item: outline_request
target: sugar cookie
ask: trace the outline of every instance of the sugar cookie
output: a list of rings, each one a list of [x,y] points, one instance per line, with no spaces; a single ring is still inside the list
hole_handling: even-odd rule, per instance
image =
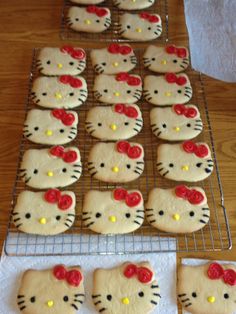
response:
[[[114,5],[120,9],[129,11],[132,10],[139,10],[147,8],[153,5],[155,1],[156,0],[113,0]]]

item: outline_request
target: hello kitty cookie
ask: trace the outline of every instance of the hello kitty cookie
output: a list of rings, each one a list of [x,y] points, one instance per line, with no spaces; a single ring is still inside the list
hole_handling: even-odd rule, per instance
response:
[[[28,113],[24,124],[24,128],[23,132],[25,137],[29,140],[35,143],[50,145],[59,145],[68,143],[75,139],[77,135],[78,115],[75,111],[66,111],[63,109],[45,110],[31,109]]]
[[[20,175],[25,184],[33,188],[43,189],[59,187],[64,187],[69,185],[77,181],[81,177],[82,168],[79,149],[76,147],[69,147],[65,148],[62,146],[55,146],[48,149],[29,149],[24,153],[23,158],[21,164]]]
[[[42,107],[51,108],[62,108],[67,109],[77,107],[83,104],[87,98],[88,93],[87,86],[85,79],[81,77],[76,77],[68,75],[63,75],[59,77],[39,77],[34,80],[32,90],[31,96],[34,103]]]
[[[36,64],[41,74],[52,76],[69,75],[77,75],[84,71],[86,64],[86,55],[85,51],[81,48],[69,46],[64,46],[60,48],[54,48],[46,47],[41,49],[38,56]]]
[[[94,273],[94,282],[92,299],[98,313],[111,314],[139,314],[150,313],[155,309],[159,302],[161,297],[160,292],[160,287],[154,277],[155,275],[153,270],[149,262],[141,262],[136,264],[129,262],[127,262],[119,266],[109,269],[96,269]]]
[[[128,139],[138,134],[141,130],[143,125],[143,121],[142,114],[138,106],[134,104],[130,105],[122,104],[118,104],[111,106],[99,106],[91,108],[88,112],[85,123],[85,127],[87,132],[94,137],[103,140],[119,140]]]
[[[183,181],[194,182],[203,180],[210,176],[213,171],[213,161],[211,156],[211,152],[209,146],[205,143],[195,143],[189,140],[179,144],[162,144],[158,146],[157,153],[157,168],[159,172],[163,177],[176,181]]]
[[[107,48],[97,49],[93,49],[90,54],[93,67],[96,73],[100,74],[104,73],[105,74],[117,74],[121,72],[128,72],[132,70],[137,64],[137,59],[131,46],[127,44],[123,44],[111,43]]]
[[[44,235],[44,236],[55,235],[64,232],[69,229],[70,229],[74,222],[75,218],[75,209],[76,201],[75,194],[70,191],[61,191],[57,189],[51,189],[44,192],[38,192],[24,191],[20,193],[17,199],[17,202],[12,214],[12,219],[15,225],[20,231],[31,234]]]
[[[17,301],[18,307],[22,314],[63,314],[63,313],[70,314],[77,314],[81,307],[85,299],[84,282],[84,277],[80,266],[75,266],[67,267],[63,265],[57,265],[52,269],[40,270],[30,269],[24,272],[18,292]]]
[[[144,213],[143,198],[141,192],[137,190],[126,190],[122,188],[117,188],[112,191],[100,191],[90,190],[85,196],[83,207],[83,215],[82,219],[84,226],[95,232],[103,234],[122,234],[132,232],[139,228],[142,224],[144,220]]]
[[[166,105],[181,104],[185,104],[191,99],[192,95],[192,88],[188,76],[185,74],[181,74],[167,73],[166,75],[160,76],[147,75],[144,79],[144,90],[143,94],[147,102],[154,105],[164,106]]]
[[[202,131],[203,125],[198,108],[196,106],[188,104],[187,106],[178,104],[171,107],[161,108],[153,108],[150,113],[150,119],[151,127],[153,132],[158,138],[170,141],[177,141],[191,139],[197,137]]]
[[[155,1],[156,0],[113,0],[114,5],[120,9],[123,10],[128,10],[126,11],[135,10],[141,10],[149,7],[153,5]]]
[[[162,26],[161,17],[157,14],[150,14],[146,12],[141,12],[143,13],[135,14],[125,13],[120,16],[118,26],[121,37],[132,40],[141,41],[146,41],[153,40],[157,38],[161,35],[162,31]]]
[[[206,264],[197,266],[193,266],[181,265],[178,271],[178,280],[177,289],[179,302],[188,313],[197,314],[234,314],[236,311],[236,267],[232,264],[220,264],[216,262],[211,262]]]
[[[192,187],[190,188],[184,185],[179,185],[172,189],[166,189],[154,188],[149,193],[148,200],[145,207],[145,211],[147,220],[153,227],[166,232],[181,233],[190,233],[201,229],[208,223],[210,216],[210,212],[205,192],[199,187]]]
[[[163,47],[151,45],[147,47],[143,56],[143,62],[144,66],[151,70],[155,72],[162,73],[176,73],[184,71],[189,65],[189,53],[187,48],[180,46],[170,45]]]
[[[67,20],[67,22],[70,28],[74,30],[79,32],[94,33],[100,33],[106,30],[110,27],[111,23],[111,14],[109,9],[104,7],[99,7],[92,5],[91,6],[83,7],[70,7],[68,11]]]
[[[109,75],[101,74],[96,76],[93,89],[95,98],[101,102],[110,104],[125,103],[130,104],[135,103],[141,98],[142,94],[142,81],[140,75],[130,74],[125,72],[121,72],[115,75]]]
[[[144,169],[144,151],[142,146],[137,143],[133,143],[125,141],[120,141],[116,143],[98,143],[93,146],[89,154],[88,161],[88,169],[92,177],[98,180],[106,182],[119,183],[123,183],[132,181],[140,177]]]

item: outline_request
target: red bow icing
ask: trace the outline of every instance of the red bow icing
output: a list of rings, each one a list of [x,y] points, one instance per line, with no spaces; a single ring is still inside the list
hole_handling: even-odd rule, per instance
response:
[[[223,279],[224,282],[229,285],[234,286],[236,285],[236,272],[232,269],[228,269],[224,270],[222,266],[220,264],[216,263],[212,263],[209,267],[207,272],[209,279],[214,280],[219,279]]]
[[[102,17],[107,15],[108,13],[108,12],[105,8],[101,8],[96,6],[91,5],[93,6],[88,6],[86,9],[87,12],[90,13],[96,14],[98,17]]]
[[[116,75],[116,80],[122,82],[128,82],[126,83],[130,86],[137,86],[141,84],[141,79],[138,77],[133,76],[129,74],[126,72],[121,72]]]
[[[124,200],[127,206],[130,207],[134,207],[138,205],[141,202],[142,198],[140,194],[141,193],[136,192],[128,193],[128,191],[122,188],[116,188],[113,193],[114,199],[118,201],[122,201]]]
[[[124,104],[116,104],[114,108],[115,112],[120,113],[118,114],[123,114],[130,118],[137,118],[138,116],[138,112],[135,107],[131,106],[127,106]]]
[[[208,147],[204,144],[200,144],[198,145],[191,141],[185,141],[182,146],[185,152],[189,153],[193,153],[198,157],[202,158],[206,157],[209,153]]]
[[[180,58],[185,58],[187,56],[187,52],[186,48],[177,48],[176,46],[172,45],[168,46],[167,45],[165,49],[168,54],[174,54],[178,56]]]
[[[133,51],[131,47],[126,45],[121,45],[114,43],[113,43],[109,45],[107,49],[108,51],[109,52],[113,54],[120,54],[125,55],[129,54]]]
[[[73,150],[68,150],[66,153],[63,146],[55,146],[50,149],[50,154],[59,158],[62,158],[64,162],[68,163],[72,163],[76,161],[78,156],[77,157],[77,152]]]
[[[190,201],[188,202],[194,205],[201,204],[204,199],[204,195],[200,192],[194,189],[190,189],[184,185],[178,185],[180,186],[176,186],[175,191],[176,196],[180,198]]]
[[[72,58],[82,60],[80,59],[85,59],[86,55],[84,50],[80,48],[75,48],[71,46],[64,46],[60,48],[61,52],[66,53],[68,53]]]
[[[134,264],[128,264],[123,273],[125,277],[129,279],[135,276],[137,276],[137,279],[142,283],[148,283],[152,280],[153,274],[151,270],[145,267],[139,267]]]
[[[127,154],[128,157],[132,159],[136,159],[139,158],[142,154],[142,148],[141,150],[140,146],[134,145],[136,146],[131,146],[129,142],[125,141],[118,141],[116,147],[117,145],[117,150],[119,153],[123,153]]]
[[[71,207],[71,206],[73,202],[72,198],[70,195],[64,194],[62,195],[60,190],[56,189],[49,189],[46,193],[45,191],[44,197],[47,202],[53,204],[57,203],[58,204],[58,208],[62,210],[66,210]]]
[[[194,108],[188,107],[181,104],[175,104],[173,108],[176,114],[179,115],[183,115],[188,118],[193,118],[197,116],[197,110]]]
[[[142,12],[141,14],[140,12],[140,17],[144,19],[149,21],[151,23],[158,23],[160,19],[155,15],[152,15],[148,13],[144,12]]]
[[[52,110],[52,115],[57,119],[61,121],[64,125],[69,126],[73,124],[75,120],[75,118],[74,114],[70,113],[68,113],[63,109],[56,109]]]
[[[72,286],[77,287],[79,286],[82,280],[82,275],[80,271],[75,269],[73,270],[67,271],[67,269],[62,265],[58,265],[54,267],[53,272],[54,277],[55,277],[59,280],[65,280],[68,284]]]
[[[75,77],[68,75],[61,75],[59,79],[61,83],[65,84],[69,84],[70,86],[74,88],[78,88],[82,87],[83,83],[82,82],[79,78],[75,78]]]
[[[186,84],[187,82],[187,80],[185,76],[180,76],[176,77],[178,76],[174,73],[166,73],[165,78],[168,83],[175,83],[180,86],[182,86]]]

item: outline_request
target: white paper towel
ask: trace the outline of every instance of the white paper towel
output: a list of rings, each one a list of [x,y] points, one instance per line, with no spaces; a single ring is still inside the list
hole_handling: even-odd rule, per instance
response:
[[[229,82],[236,82],[236,4],[236,0],[185,0],[185,15],[189,36],[191,56],[192,67],[198,71],[202,72],[210,76]]]
[[[35,257],[9,257],[3,256],[0,265],[0,314],[18,314],[19,312],[16,303],[16,298],[17,292],[20,282],[21,274],[26,270],[30,268],[42,269],[51,267],[56,264],[75,265],[80,265],[82,266],[85,277],[86,301],[79,312],[82,314],[93,314],[97,313],[95,310],[90,297],[92,290],[92,273],[95,268],[100,267],[109,268],[120,264],[126,261],[131,261],[135,262],[148,260],[150,261],[156,273],[156,277],[160,286],[162,298],[156,310],[152,314],[177,314],[176,295],[176,254],[172,253],[166,254],[163,253],[159,254],[128,255],[84,256],[69,256]]]

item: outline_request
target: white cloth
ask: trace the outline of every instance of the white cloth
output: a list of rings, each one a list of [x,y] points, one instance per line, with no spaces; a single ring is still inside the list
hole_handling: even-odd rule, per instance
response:
[[[236,82],[236,0],[185,0],[185,14],[189,37],[192,67],[196,70],[218,79],[229,82]]]

